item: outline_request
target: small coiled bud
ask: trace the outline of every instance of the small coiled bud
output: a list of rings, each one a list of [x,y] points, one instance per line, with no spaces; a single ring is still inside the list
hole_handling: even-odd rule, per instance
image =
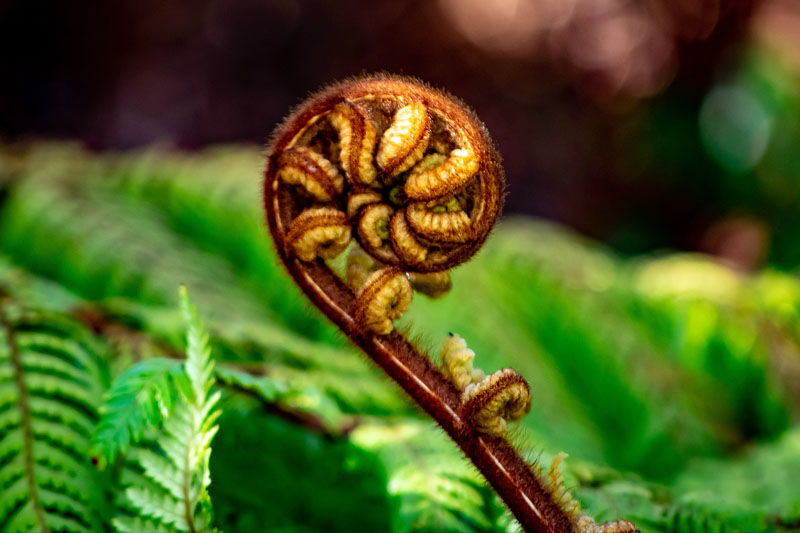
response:
[[[505,436],[507,422],[519,420],[530,411],[531,403],[530,389],[526,381],[511,369],[503,369],[487,377],[483,371],[473,367],[475,352],[468,348],[465,340],[451,332],[442,346],[440,354],[443,374],[461,392],[461,399],[466,417],[476,430],[495,436]]]
[[[320,154],[306,147],[298,147],[286,151],[281,155],[279,175],[283,182],[292,185],[298,185],[302,187],[311,195],[317,199],[324,202],[330,201],[343,191],[343,178],[333,164]]]
[[[405,212],[398,212],[392,217],[389,228],[392,245],[395,252],[402,262],[410,267],[410,270],[414,271],[426,264],[430,250],[419,241],[418,237],[412,233],[407,222]]]
[[[547,481],[553,498],[574,524],[574,530],[578,533],[638,533],[638,529],[631,523],[625,520],[619,520],[598,525],[591,517],[581,513],[580,503],[572,497],[570,493],[564,486],[564,481],[561,469],[561,464],[568,455],[564,452],[560,452],[552,460],[547,476]]]
[[[325,259],[334,258],[346,248],[351,238],[351,228],[344,213],[333,208],[320,207],[305,209],[292,223],[287,234],[287,241],[297,257],[303,261],[312,261],[318,257]]]
[[[431,298],[436,299],[440,298],[447,294],[453,286],[449,272],[443,271],[444,272],[422,273],[409,272],[409,280],[413,289]]]
[[[421,237],[429,241],[455,244],[467,242],[472,238],[471,222],[467,214],[463,211],[455,198],[450,198],[445,204],[429,203],[415,203],[410,205],[406,212],[406,217],[411,228]]]
[[[422,158],[428,146],[431,132],[430,119],[427,108],[423,103],[418,102],[400,108],[394,115],[391,126],[384,133],[377,153],[376,160],[380,168],[389,176],[393,176],[408,170]]]
[[[462,393],[463,408],[466,416],[477,430],[493,436],[504,436],[507,430],[507,422],[520,420],[530,411],[531,403],[530,389],[526,381],[511,369],[502,369],[490,375],[480,382],[468,385]]]
[[[406,195],[413,200],[431,200],[441,198],[453,193],[464,187],[470,179],[479,169],[479,163],[476,155],[470,147],[466,147],[452,150],[447,158],[443,158],[437,153],[425,159],[420,167],[411,172],[404,188]]]
[[[355,319],[363,327],[377,334],[386,335],[394,329],[393,321],[401,316],[408,310],[412,297],[412,290],[406,274],[397,268],[387,267],[374,272],[369,276],[356,294],[355,309]]]
[[[345,102],[335,106],[330,118],[330,123],[337,132],[340,140],[340,153],[341,163],[347,177],[352,184],[370,185],[375,182],[377,173],[372,160],[376,139],[376,130],[364,112],[354,104],[349,102]]]
[[[365,190],[367,191],[354,192],[348,197],[347,206],[347,214],[352,220],[356,218],[361,208],[367,205],[381,202],[383,200],[382,196],[379,192],[372,190]]]
[[[384,263],[393,263],[397,260],[390,241],[389,224],[395,210],[389,205],[384,203],[368,204],[361,209],[357,227],[358,235],[363,248],[374,257]]]
[[[580,509],[580,505],[578,501],[573,499],[572,495],[563,485],[563,477],[560,466],[562,462],[568,455],[564,452],[560,452],[552,460],[547,476],[548,484],[555,500],[564,511],[573,519],[577,518]]]
[[[578,533],[640,533],[634,524],[626,520],[618,520],[602,524],[598,524],[590,517],[586,515],[582,515],[575,521],[575,528]]]
[[[450,333],[448,337],[443,344],[440,353],[443,366],[443,372],[445,376],[458,390],[462,391],[471,384],[480,382],[485,378],[485,374],[482,370],[473,368],[473,362],[475,355],[474,351],[468,348],[465,340],[457,335]]]

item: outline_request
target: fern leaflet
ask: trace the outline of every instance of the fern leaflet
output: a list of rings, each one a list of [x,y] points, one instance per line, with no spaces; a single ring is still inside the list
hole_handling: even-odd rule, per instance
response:
[[[0,346],[0,530],[8,532],[49,531],[78,532],[103,531],[107,479],[92,467],[88,454],[89,440],[97,419],[96,406],[99,402],[103,384],[99,382],[103,361],[85,330],[60,316],[24,310],[7,299],[0,302],[1,335]]]
[[[181,287],[181,308],[188,327],[187,342],[187,356],[183,367],[184,373],[176,374],[165,365],[160,376],[170,375],[180,394],[169,416],[164,418],[163,427],[156,440],[155,449],[137,448],[134,459],[148,481],[144,486],[129,484],[125,492],[126,509],[137,516],[118,516],[113,522],[118,532],[135,531],[142,527],[156,531],[185,531],[196,533],[212,531],[213,512],[207,489],[210,483],[209,460],[211,451],[210,444],[218,428],[215,423],[221,411],[214,409],[220,397],[220,392],[210,393],[214,382],[214,364],[210,356],[209,339],[185,290]],[[152,402],[152,396],[146,394],[147,407],[140,404],[139,421],[151,422],[152,409],[160,409],[164,403]],[[160,378],[154,377],[154,391],[164,385]],[[139,439],[143,431],[139,430],[134,439]],[[121,391],[126,383],[114,387]],[[120,379],[130,380],[124,374]]]
[[[106,393],[105,402],[101,409],[101,418],[93,438],[93,444],[97,453],[106,461],[113,462],[118,453],[125,453],[132,441],[138,441],[142,439],[147,428],[160,427],[164,416],[168,416],[173,411],[177,398],[177,390],[172,380],[182,372],[180,361],[162,358],[154,358],[142,361],[134,365],[116,379],[110,390]]]

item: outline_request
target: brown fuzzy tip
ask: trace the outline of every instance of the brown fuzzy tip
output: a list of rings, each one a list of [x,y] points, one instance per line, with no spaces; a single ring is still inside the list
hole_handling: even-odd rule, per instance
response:
[[[328,259],[335,257],[345,249],[351,240],[351,229],[345,213],[332,208],[322,207],[308,208],[293,220],[287,234],[287,241],[297,257],[303,261],[312,261],[318,257]]]
[[[397,264],[398,260],[392,248],[390,239],[389,226],[394,210],[390,205],[382,203],[368,205],[361,209],[357,227],[358,237],[363,248],[376,259],[388,264]]]
[[[413,289],[431,298],[436,299],[440,298],[447,294],[452,289],[452,283],[450,275],[448,271],[425,273],[409,273],[409,280]]]
[[[472,237],[471,222],[468,215],[462,210],[451,211],[444,209],[436,211],[436,208],[441,206],[430,207],[424,203],[413,203],[406,209],[406,218],[413,231],[428,241],[451,244],[459,244],[470,241]]]
[[[413,167],[423,156],[428,146],[431,134],[430,117],[426,107],[421,101],[401,108],[394,115],[391,126],[384,133],[376,157],[379,166],[386,174],[395,175],[406,171]]]
[[[313,197],[323,202],[328,202],[343,191],[343,178],[334,165],[322,155],[306,147],[298,147],[285,151],[279,159],[279,166],[278,175],[284,183],[301,186]]]
[[[519,420],[530,411],[531,403],[530,389],[526,381],[511,369],[503,369],[487,377],[481,382],[468,385],[462,394],[465,415],[479,431],[495,436],[504,436],[506,432],[506,422]]]
[[[408,310],[412,297],[412,290],[406,274],[396,268],[389,267],[375,271],[367,279],[356,295],[356,301],[355,314],[356,320],[362,327],[380,335],[386,335],[394,329],[393,321],[401,316]]]
[[[379,78],[360,80],[339,86],[314,98],[291,117],[273,146],[268,173],[277,173],[280,183],[288,187],[281,198],[289,218],[309,207],[335,206],[346,211],[354,227],[351,233],[365,251],[381,262],[409,272],[442,272],[468,260],[478,249],[488,235],[499,213],[503,196],[504,180],[497,153],[484,127],[464,105],[445,94],[413,81]],[[391,210],[394,229],[379,241],[370,223],[377,211],[370,209],[367,218],[359,214],[371,204],[381,204],[381,236],[386,213]],[[304,196],[292,196],[289,186],[304,190]]]
[[[422,168],[413,170],[405,184],[405,191],[409,198],[416,200],[428,200],[437,199],[462,189],[468,181],[478,171],[480,164],[477,156],[471,148],[467,147],[452,150],[447,158],[439,164],[430,168]]]
[[[348,196],[347,207],[347,214],[351,219],[355,219],[362,207],[372,204],[381,202],[383,198],[379,192],[372,190],[366,190],[368,191],[358,192],[354,191]]]
[[[588,516],[583,515],[575,522],[575,533],[639,533],[639,529],[635,525],[628,521],[624,520],[619,520],[602,524],[597,524]]]
[[[341,152],[340,153],[343,168],[348,179],[354,184],[371,185],[375,182],[377,173],[373,163],[373,153],[376,141],[376,133],[375,128],[362,110],[353,103],[347,102],[336,105],[330,117],[331,125],[338,131]]]

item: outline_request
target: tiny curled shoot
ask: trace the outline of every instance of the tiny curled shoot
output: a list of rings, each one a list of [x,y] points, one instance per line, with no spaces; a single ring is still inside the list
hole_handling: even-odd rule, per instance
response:
[[[487,434],[500,437],[505,436],[508,422],[521,420],[529,411],[531,406],[531,395],[529,386],[525,380],[511,369],[500,370],[488,376],[481,370],[473,367],[475,353],[467,347],[466,341],[457,335],[450,333],[448,339],[443,343],[440,355],[443,365],[443,373],[461,393],[464,415],[477,430]]]
[[[524,459],[504,437],[507,423],[521,419],[531,408],[531,394],[527,382],[510,368],[487,375],[471,366],[475,355],[458,336],[450,336],[443,347],[441,369],[395,329],[395,322],[409,309],[414,291],[440,299],[452,288],[451,269],[470,259],[486,240],[499,214],[505,187],[499,155],[485,127],[471,110],[456,98],[414,79],[385,75],[352,79],[329,87],[306,100],[276,129],[268,154],[263,188],[266,219],[280,259],[304,294],[444,429],[491,484],[526,531],[547,533],[580,532],[622,533],[636,529],[589,529],[561,492],[551,490],[546,479]],[[346,267],[340,275],[327,262],[346,252]]]
[[[564,481],[561,469],[562,462],[569,455],[564,452],[560,452],[552,460],[547,476],[548,486],[553,496],[565,512],[569,515],[575,526],[575,533],[634,533],[638,531],[633,524],[625,520],[619,520],[598,525],[591,517],[581,513],[580,503],[574,499],[567,489],[563,485]]]
[[[495,436],[501,437],[506,435],[507,421],[519,421],[530,411],[531,403],[531,395],[529,386],[525,380],[511,369],[502,369],[488,376],[481,381],[467,386],[462,395],[462,399],[466,416],[479,431]]]
[[[474,351],[468,348],[465,340],[456,334],[450,333],[441,348],[440,355],[443,365],[443,373],[454,385],[459,391],[463,391],[471,384],[480,382],[486,377],[484,371],[473,368],[473,363],[475,356]]]

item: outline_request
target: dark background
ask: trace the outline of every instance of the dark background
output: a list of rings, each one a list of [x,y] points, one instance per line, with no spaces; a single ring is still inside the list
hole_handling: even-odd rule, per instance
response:
[[[0,3],[0,45],[4,76],[0,88],[0,135],[6,142],[33,137],[80,139],[93,150],[125,149],[163,143],[194,150],[210,144],[242,141],[263,144],[289,108],[324,83],[364,72],[386,71],[416,76],[451,91],[474,107],[492,132],[504,157],[510,190],[505,213],[525,213],[564,222],[627,253],[673,248],[711,252],[746,270],[768,262],[790,270],[800,265],[800,239],[797,234],[800,191],[798,76],[800,69],[800,2],[789,0],[462,0],[373,2],[305,0],[198,0],[194,1],[126,0],[106,3],[24,1]],[[736,158],[757,144],[760,124],[767,124],[767,143],[743,160]],[[734,98],[708,100],[718,86],[736,88]],[[747,102],[756,102],[756,112],[747,114]]]

